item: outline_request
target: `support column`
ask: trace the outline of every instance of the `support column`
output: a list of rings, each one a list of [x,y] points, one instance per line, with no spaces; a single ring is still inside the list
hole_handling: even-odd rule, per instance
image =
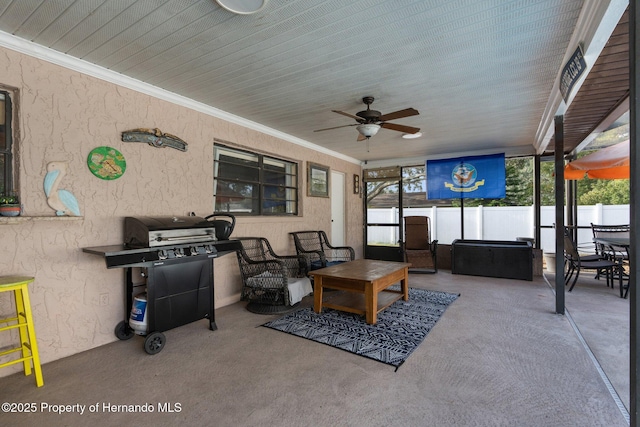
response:
[[[430,229],[431,236],[431,240],[438,240],[437,230],[438,228],[437,223],[438,225],[437,209],[436,205],[433,205],[431,209],[431,231]]]
[[[564,143],[563,116],[558,114],[555,118],[554,138],[555,142],[554,155],[555,189],[555,255],[556,271],[555,276],[556,298],[556,313],[565,315],[565,297],[564,274],[564,171]]]
[[[630,108],[630,226],[631,230],[630,239],[630,272],[629,285],[630,323],[630,427],[638,426],[638,413],[639,409],[638,400],[640,389],[640,376],[638,370],[640,366],[640,352],[638,334],[639,327],[637,282],[639,263],[638,249],[640,242],[640,210],[637,205],[640,200],[640,186],[638,186],[640,161],[638,154],[638,139],[640,132],[640,119],[638,85],[640,81],[640,39],[637,26],[640,21],[640,9],[636,1],[630,1],[629,30],[629,61],[630,67],[629,72],[630,94],[629,104]]]
[[[541,184],[541,156],[537,154],[534,158],[534,232],[535,248],[540,249],[541,247],[541,196],[540,192]]]

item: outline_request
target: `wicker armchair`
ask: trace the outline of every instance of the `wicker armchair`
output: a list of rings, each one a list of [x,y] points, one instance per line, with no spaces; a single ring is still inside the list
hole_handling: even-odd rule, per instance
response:
[[[248,301],[247,308],[251,312],[265,314],[283,313],[288,311],[313,291],[310,280],[306,276],[308,272],[307,261],[303,256],[291,255],[282,256],[275,254],[267,239],[259,237],[243,237],[238,239],[243,247],[236,252],[243,283],[241,300]]]
[[[347,246],[335,247],[330,244],[325,231],[301,231],[288,233],[293,236],[297,254],[304,256],[307,260],[311,270],[322,268],[355,259],[355,252],[353,248]]]

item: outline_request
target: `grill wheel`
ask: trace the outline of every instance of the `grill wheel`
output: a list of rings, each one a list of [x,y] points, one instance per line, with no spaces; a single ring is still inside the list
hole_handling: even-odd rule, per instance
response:
[[[117,325],[114,332],[115,332],[116,337],[120,340],[127,340],[133,337],[134,336],[134,332],[128,325],[125,321],[120,321]]]
[[[150,334],[145,338],[144,347],[145,350],[148,354],[153,355],[159,353],[164,347],[166,340],[164,334],[160,332],[154,332]]]

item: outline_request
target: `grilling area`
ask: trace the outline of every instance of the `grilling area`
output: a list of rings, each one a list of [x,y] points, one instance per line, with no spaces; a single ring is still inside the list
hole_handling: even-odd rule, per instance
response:
[[[104,256],[107,268],[124,268],[126,272],[125,309],[125,319],[117,324],[115,331],[117,337],[122,340],[130,339],[134,334],[129,321],[129,315],[134,304],[134,295],[146,293],[145,308],[148,320],[138,333],[145,336],[144,349],[148,354],[156,354],[164,348],[165,340],[164,331],[205,318],[209,320],[209,327],[212,331],[217,329],[215,321],[213,259],[239,249],[237,242],[228,240],[233,229],[222,230],[212,221],[196,216],[180,217],[144,217],[140,218],[126,217],[124,221],[124,245],[82,248],[84,252]],[[146,279],[142,282],[134,279],[134,268],[143,269],[136,274]]]

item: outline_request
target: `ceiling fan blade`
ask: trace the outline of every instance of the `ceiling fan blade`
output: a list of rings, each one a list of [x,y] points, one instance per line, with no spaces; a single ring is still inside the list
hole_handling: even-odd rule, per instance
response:
[[[366,140],[367,138],[363,135],[359,133],[358,134],[357,140],[358,142]]]
[[[397,119],[416,115],[419,115],[419,112],[413,108],[406,108],[408,109],[401,110],[383,115],[379,117],[380,122],[381,121],[385,121]]]
[[[332,112],[340,114],[354,119],[359,121],[363,119],[362,118],[342,111],[336,110],[331,110]]]
[[[322,129],[314,130],[314,132],[325,131],[325,130],[329,130],[346,127],[355,126],[359,125],[359,123],[354,123],[356,124],[351,124],[338,126],[334,127],[326,128]]]
[[[403,125],[385,122],[380,125],[381,127],[392,130],[406,133],[410,134],[414,134],[420,131],[420,129],[419,128]]]

